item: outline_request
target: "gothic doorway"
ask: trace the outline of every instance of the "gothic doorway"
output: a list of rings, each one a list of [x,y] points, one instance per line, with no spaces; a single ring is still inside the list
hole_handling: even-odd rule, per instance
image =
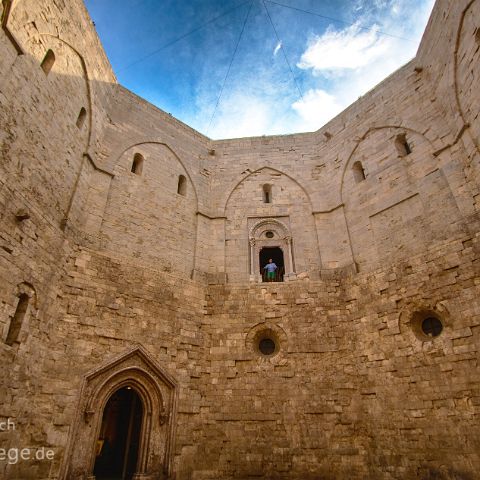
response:
[[[270,258],[274,262],[278,268],[275,272],[275,276],[273,281],[278,282],[283,282],[285,270],[284,257],[282,249],[278,247],[265,247],[260,250],[259,256],[260,272],[262,276],[262,281],[264,282],[268,281],[266,272],[264,269],[265,266],[269,261]]]
[[[59,480],[149,480],[173,477],[173,448],[175,436],[177,395],[177,385],[174,379],[160,367],[145,349],[139,345],[106,362],[85,375],[80,395],[74,428],[70,437],[64,464]]]
[[[96,480],[131,480],[137,469],[138,458],[143,411],[142,401],[136,391],[131,387],[127,386],[118,390],[112,394],[104,408],[100,433],[97,440],[94,473]]]

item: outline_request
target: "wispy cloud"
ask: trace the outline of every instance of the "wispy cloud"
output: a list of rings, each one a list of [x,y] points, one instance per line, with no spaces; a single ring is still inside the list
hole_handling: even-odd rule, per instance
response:
[[[302,8],[325,15],[324,20],[288,7],[270,3],[267,13],[261,2],[238,3],[238,8],[226,8],[224,0],[149,2],[140,2],[133,11],[129,1],[107,0],[102,1],[86,0],[90,10],[97,13],[96,22],[114,68],[122,67],[148,52],[159,51],[133,67],[117,71],[120,83],[200,131],[214,138],[287,133],[316,130],[414,56],[433,4],[435,0],[333,0],[329,2],[302,0]],[[342,20],[356,19],[354,26],[333,20],[326,24],[327,15],[340,16]],[[164,28],[158,30],[158,20],[161,16],[169,19]],[[180,38],[172,46],[158,50],[159,46],[169,44],[174,38]],[[132,17],[139,28],[132,33]],[[225,81],[225,87],[219,102],[219,94]],[[196,28],[208,24],[208,28]]]
[[[282,42],[280,40],[276,46],[273,52],[273,54],[275,57],[282,46]]]
[[[316,130],[414,56],[434,0],[359,0],[350,7],[356,9],[358,21],[353,25],[341,28],[330,25],[321,32],[313,33],[301,44],[296,45],[297,57],[291,59],[295,75],[302,78],[303,96],[299,95],[288,68],[283,63],[283,56],[277,56],[283,42],[277,42],[273,49],[272,63],[283,68],[281,77],[266,66],[260,67],[262,59],[249,58],[250,68],[239,69],[228,83],[209,130],[207,126],[212,114],[212,106],[218,93],[218,82],[213,81],[212,72],[204,76],[197,89],[197,107],[196,116],[189,123],[214,138],[229,138],[268,134],[279,134]],[[287,53],[292,54],[294,45],[287,44]],[[408,42],[398,37],[406,37],[413,40]],[[366,30],[363,25],[375,25]],[[385,30],[392,35],[384,35]],[[384,14],[379,16],[378,9]]]
[[[327,84],[326,90],[315,90],[315,96],[310,92],[303,100],[292,105],[301,115],[303,123],[318,128],[361,96],[377,85],[390,74],[413,58],[435,0],[426,0],[421,3],[410,0],[375,0],[375,7],[385,9],[385,14],[382,20],[382,29],[395,34],[386,36],[380,32],[377,24],[368,30],[360,28],[360,21],[349,27],[339,30],[330,27],[321,35],[317,35],[310,39],[297,65],[302,70],[310,71],[316,78],[319,85]],[[413,11],[416,13],[405,24],[407,28],[399,28],[398,15],[404,16]],[[372,3],[365,0],[360,0],[355,7],[361,11],[372,7]],[[332,112],[331,118],[326,119],[322,112]],[[364,13],[363,22],[368,25],[368,13]],[[403,40],[402,36],[408,37],[411,41]],[[323,102],[323,108],[318,104]]]
[[[306,70],[311,69],[315,75],[325,71],[329,72],[347,69],[353,70],[367,65],[380,58],[388,49],[390,45],[386,37],[379,36],[378,31],[378,25],[370,30],[361,30],[358,23],[340,31],[336,31],[330,26],[323,35],[311,38],[305,51],[297,64],[298,68]]]

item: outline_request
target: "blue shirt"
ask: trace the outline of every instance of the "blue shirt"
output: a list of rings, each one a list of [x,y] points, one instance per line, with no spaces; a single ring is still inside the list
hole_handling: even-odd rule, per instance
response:
[[[267,263],[264,268],[265,270],[266,268],[267,272],[273,272],[278,268],[275,263]]]

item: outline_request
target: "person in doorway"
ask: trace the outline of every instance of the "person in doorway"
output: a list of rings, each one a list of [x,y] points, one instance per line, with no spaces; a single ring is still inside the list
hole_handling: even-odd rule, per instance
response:
[[[270,258],[268,262],[264,267],[264,271],[265,269],[267,273],[267,281],[270,282],[274,281],[275,277],[275,272],[278,268],[271,258]]]

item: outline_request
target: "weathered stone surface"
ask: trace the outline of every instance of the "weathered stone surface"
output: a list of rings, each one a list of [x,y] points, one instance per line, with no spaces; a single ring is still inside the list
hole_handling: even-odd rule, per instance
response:
[[[81,0],[2,1],[3,28],[0,32],[0,305],[1,357],[0,422],[12,419],[16,429],[0,431],[0,449],[51,449],[54,459],[0,460],[0,479],[86,479],[91,474],[94,443],[107,397],[122,384],[138,390],[146,412],[138,471],[144,478],[209,479],[476,479],[480,470],[480,374],[478,369],[480,325],[479,142],[480,0],[438,1],[416,58],[315,133],[215,141],[207,138],[118,85]],[[276,245],[282,248],[291,268],[283,283],[259,283],[258,249]],[[434,316],[444,325],[441,335],[431,338],[422,329],[423,319]],[[267,338],[275,342],[274,355],[262,355],[259,344]],[[55,61],[49,71],[42,63],[48,49],[54,51]],[[131,172],[135,154],[143,155],[141,171]],[[264,203],[264,185],[269,185],[270,203]]]

